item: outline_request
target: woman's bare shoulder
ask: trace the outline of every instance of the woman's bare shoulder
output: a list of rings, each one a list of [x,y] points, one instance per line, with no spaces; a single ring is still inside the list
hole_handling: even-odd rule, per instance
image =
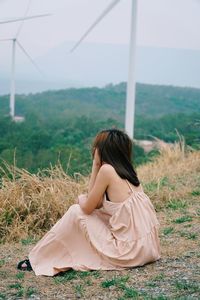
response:
[[[102,169],[108,172],[112,172],[116,170],[114,168],[111,164],[105,163],[103,163],[101,167],[101,169]]]
[[[100,169],[100,172],[104,175],[108,176],[112,176],[116,174],[116,172],[113,166],[109,164],[105,163],[103,164],[102,165]]]

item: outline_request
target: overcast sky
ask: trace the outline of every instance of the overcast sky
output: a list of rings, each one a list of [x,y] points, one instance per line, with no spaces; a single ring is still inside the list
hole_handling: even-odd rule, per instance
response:
[[[28,15],[47,13],[52,13],[53,15],[47,18],[30,20],[25,22],[20,34],[19,39],[24,46],[34,58],[43,54],[51,48],[57,46],[65,41],[77,41],[85,31],[111,1],[112,0],[31,0],[31,3]],[[139,0],[138,13],[138,18],[137,45],[148,46],[197,49],[200,50],[200,0]],[[87,38],[86,42],[128,44],[129,40],[130,26],[130,16],[131,0],[121,0],[99,25],[95,29]],[[27,8],[28,0],[0,0],[0,20],[12,17],[19,17],[23,16]],[[6,38],[13,37],[16,33],[19,23],[0,25],[0,38]],[[0,49],[0,59],[6,55],[8,46],[1,42]]]

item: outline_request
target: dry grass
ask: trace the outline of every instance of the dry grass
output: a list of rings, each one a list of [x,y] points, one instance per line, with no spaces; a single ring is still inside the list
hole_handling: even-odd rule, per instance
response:
[[[177,199],[184,201],[184,200],[188,201],[191,196],[191,193],[196,189],[200,189],[200,151],[193,151],[192,149],[185,146],[184,140],[183,140],[172,145],[168,145],[160,141],[160,156],[156,157],[153,162],[144,165],[139,167],[137,171],[140,179],[141,179],[145,189],[151,199],[158,208],[165,206],[168,202]]]
[[[60,165],[44,170],[40,171],[36,174],[32,174],[25,170],[17,168],[16,166],[10,166],[5,161],[3,166],[0,171],[4,174],[1,180],[0,199],[0,237],[1,241],[14,241],[31,236],[34,238],[39,237],[55,223],[75,200],[77,195],[86,190],[86,185],[87,179],[78,174],[77,173],[74,180],[66,174]]]
[[[38,238],[54,224],[64,213],[77,197],[77,195],[86,191],[88,178],[83,177],[79,174],[76,174],[75,179],[68,177],[59,164],[55,167],[40,171],[34,175],[25,170],[17,168],[16,166],[10,166],[5,162],[0,171],[2,173],[0,195],[0,238],[2,242],[9,241],[19,241],[20,239],[29,237]],[[144,188],[158,209],[162,207],[174,199],[188,200],[190,194],[197,188],[200,181],[200,152],[195,152],[191,150],[186,150],[183,141],[172,146],[166,146],[164,143],[160,151],[160,156],[152,162],[138,168],[139,177],[142,181]]]

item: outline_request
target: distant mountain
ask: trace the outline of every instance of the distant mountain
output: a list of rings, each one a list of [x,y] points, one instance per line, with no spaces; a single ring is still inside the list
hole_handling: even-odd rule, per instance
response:
[[[20,79],[22,80],[16,80],[16,92],[19,93],[29,94],[30,93],[36,93],[49,90],[57,90],[64,89],[68,88],[72,86],[77,88],[83,86],[83,85],[78,82],[72,81],[68,81],[66,82],[61,80],[59,81],[36,80],[32,80],[30,79],[28,80],[24,79],[26,80]],[[10,93],[10,79],[8,78],[6,79],[0,78],[0,95],[5,95]]]
[[[66,42],[59,46],[51,49],[43,56],[36,58],[37,63],[46,75],[42,78],[33,68],[28,62],[21,61],[19,56],[17,62],[17,77],[18,81],[16,87],[17,93],[25,93],[70,87],[96,86],[101,87],[109,83],[118,83],[127,80],[128,68],[128,45],[99,44],[89,43],[84,43],[74,52],[70,54],[70,50],[75,42]],[[200,51],[194,50],[145,47],[138,47],[137,51],[136,68],[136,77],[138,82],[153,84],[195,87],[200,87],[200,77],[199,73],[200,67]],[[6,67],[2,61],[0,66],[0,94],[5,94],[9,92],[9,71],[5,72]],[[2,79],[6,79],[7,84],[4,84]]]

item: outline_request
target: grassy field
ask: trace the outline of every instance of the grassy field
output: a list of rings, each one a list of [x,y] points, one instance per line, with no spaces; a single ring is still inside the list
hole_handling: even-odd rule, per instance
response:
[[[156,209],[160,223],[160,233],[162,258],[155,263],[141,267],[118,271],[97,271],[83,272],[69,271],[56,277],[35,276],[33,272],[23,272],[15,270],[18,261],[25,257],[36,242],[63,214],[74,201],[78,194],[86,191],[88,178],[83,177],[77,173],[73,179],[67,176],[60,166],[41,171],[34,176],[25,170],[21,170],[13,166],[6,165],[0,170],[2,175],[0,194],[0,236],[1,240],[0,249],[0,299],[112,299],[155,299],[159,300],[170,299],[200,299],[200,191],[200,153],[191,149],[186,149],[184,143],[179,143],[171,147],[163,145],[160,150],[161,154],[154,161],[139,167],[137,171],[142,182],[144,189],[151,199]]]

